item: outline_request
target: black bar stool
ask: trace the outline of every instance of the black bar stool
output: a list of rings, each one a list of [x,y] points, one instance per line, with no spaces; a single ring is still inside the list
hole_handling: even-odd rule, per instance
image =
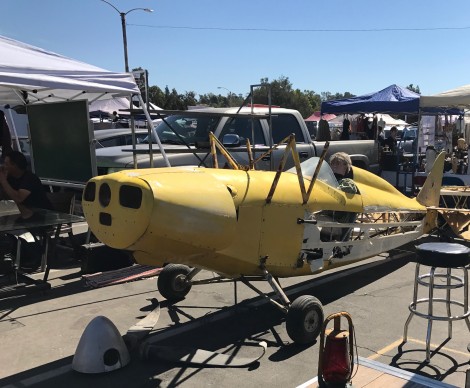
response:
[[[470,248],[460,244],[452,243],[424,243],[416,247],[416,265],[413,300],[409,305],[410,314],[405,324],[404,331],[403,343],[407,342],[407,336],[408,326],[413,316],[416,315],[427,319],[428,323],[426,339],[426,362],[430,362],[430,345],[432,326],[433,321],[448,321],[448,338],[452,338],[452,322],[458,320],[464,319],[470,332],[470,313],[468,301],[468,266],[470,263]],[[434,315],[433,306],[435,302],[445,303],[447,315]],[[464,293],[463,298],[463,302],[460,300],[451,299],[451,290],[459,288],[463,288]],[[417,299],[419,285],[428,287],[428,298]],[[452,315],[451,310],[451,305],[456,305],[463,308],[463,313],[460,315]],[[446,290],[446,298],[441,298],[434,297],[434,289],[442,289]],[[420,274],[420,264],[431,267],[430,273]],[[427,304],[427,314],[418,311],[418,304]],[[463,277],[455,276],[450,272],[454,269],[458,269],[463,271]],[[435,278],[443,278],[446,284],[435,284]],[[445,272],[436,272],[436,268],[446,268]]]

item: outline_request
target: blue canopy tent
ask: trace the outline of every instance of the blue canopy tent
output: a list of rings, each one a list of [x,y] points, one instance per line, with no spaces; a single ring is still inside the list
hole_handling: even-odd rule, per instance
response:
[[[433,115],[442,114],[459,115],[463,114],[463,110],[452,107],[420,107],[420,95],[403,87],[393,84],[382,90],[364,95],[351,98],[326,101],[321,104],[321,114],[345,114],[368,113],[420,114],[426,114]]]
[[[420,95],[412,91],[394,84],[384,89],[377,92],[351,98],[327,101],[323,102],[321,106],[321,114],[357,114],[376,113],[399,114],[411,114],[419,116],[418,121],[420,121],[421,115],[438,115],[443,114],[458,115],[462,115],[463,111],[453,106],[442,106],[430,104],[420,108]],[[397,154],[394,164],[394,169],[396,169],[395,183],[397,187],[399,183],[398,171],[399,159]],[[417,141],[413,145],[414,163],[416,167],[418,164]]]
[[[386,88],[377,92],[351,98],[327,101],[323,102],[321,106],[321,110],[322,114],[330,113],[337,114],[372,113],[390,113],[417,114],[419,111],[419,101],[420,95],[400,86],[393,84]]]

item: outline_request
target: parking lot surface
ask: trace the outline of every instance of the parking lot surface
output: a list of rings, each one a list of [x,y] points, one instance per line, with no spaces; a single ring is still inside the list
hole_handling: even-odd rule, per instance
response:
[[[2,349],[0,353],[0,386],[17,387],[161,387],[198,387],[202,386],[237,387],[267,386],[276,387],[296,387],[317,376],[319,344],[300,346],[292,343],[285,330],[284,315],[241,283],[226,283],[194,286],[186,298],[175,304],[168,304],[156,290],[156,277],[97,289],[85,288],[78,265],[69,263],[51,271],[50,278],[52,289],[47,292],[0,300],[0,338]],[[350,312],[354,324],[357,356],[417,373],[457,387],[465,387],[465,370],[470,367],[468,347],[470,334],[464,321],[454,322],[452,339],[447,339],[447,322],[435,322],[432,331],[432,355],[430,364],[425,363],[426,320],[415,316],[410,324],[407,343],[402,344],[403,330],[413,292],[414,265],[412,249],[404,248],[363,262],[317,275],[279,280],[291,299],[307,293],[316,296],[323,303],[325,315],[341,311]],[[156,307],[158,302],[161,309],[159,321],[148,337],[154,343],[178,349],[185,347],[200,349],[241,357],[255,357],[260,354],[259,342],[266,341],[267,351],[261,359],[248,367],[230,368],[184,365],[155,358],[143,358],[137,347],[130,352],[131,362],[123,368],[109,373],[85,374],[72,370],[71,364],[79,340],[90,321],[97,316],[104,316],[110,319],[122,334]],[[270,293],[270,286],[257,282],[256,286]],[[212,276],[211,272],[201,272],[200,277]]]

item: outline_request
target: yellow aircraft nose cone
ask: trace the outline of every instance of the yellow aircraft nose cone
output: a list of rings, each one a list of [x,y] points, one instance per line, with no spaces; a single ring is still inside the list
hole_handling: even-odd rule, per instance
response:
[[[97,177],[88,182],[84,192],[82,203],[84,214],[91,229],[99,240],[109,246],[119,249],[126,249],[136,242],[145,232],[149,224],[153,205],[153,199],[146,183],[139,179],[131,179],[125,176],[125,183],[117,173],[105,176]]]

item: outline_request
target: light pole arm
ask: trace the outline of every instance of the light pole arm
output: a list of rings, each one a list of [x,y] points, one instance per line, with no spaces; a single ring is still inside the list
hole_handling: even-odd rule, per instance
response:
[[[138,10],[142,10],[146,12],[153,12],[153,10],[148,8],[134,8],[129,10],[124,14],[126,15],[133,11]],[[103,1],[105,0],[101,0]]]
[[[106,3],[116,10],[120,15],[121,13],[114,5],[109,2],[105,0],[100,0]]]

